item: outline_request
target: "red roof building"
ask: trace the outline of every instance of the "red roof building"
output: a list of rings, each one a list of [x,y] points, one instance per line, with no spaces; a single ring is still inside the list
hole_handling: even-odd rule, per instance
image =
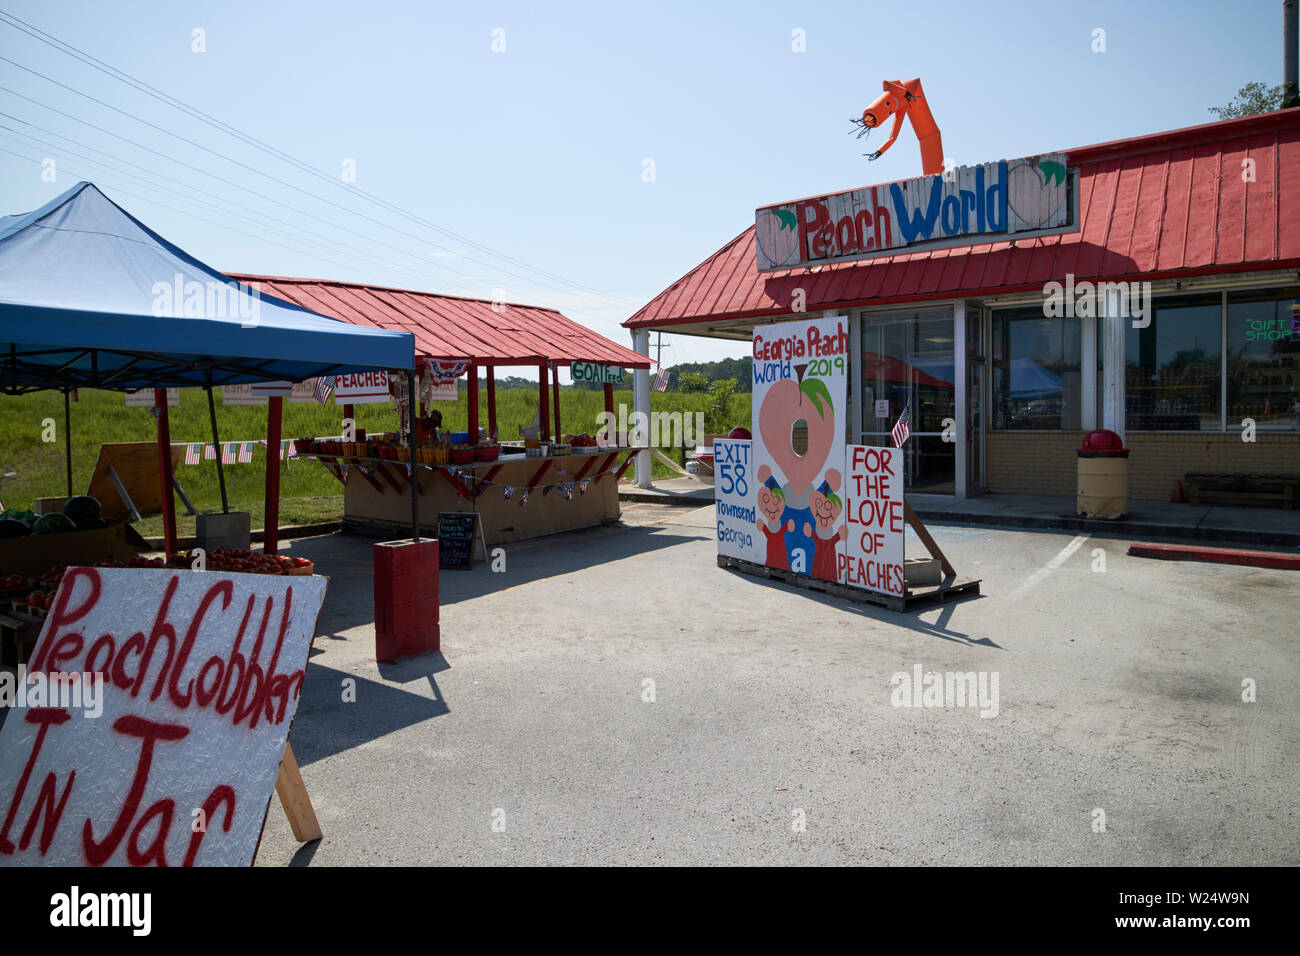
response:
[[[913,401],[915,443],[908,455],[910,491],[961,497],[986,491],[1074,495],[1075,454],[1084,433],[1102,425],[1124,435],[1131,449],[1129,490],[1132,497],[1168,500],[1174,484],[1195,473],[1300,474],[1300,108],[1061,151],[1071,172],[1075,219],[1068,230],[997,241],[960,240],[909,251],[759,271],[756,227],[751,226],[662,292],[624,323],[635,335],[650,329],[749,340],[754,326],[821,313],[850,315],[856,339],[853,391],[860,418],[850,425],[849,441],[871,444],[893,423],[875,416],[883,400],[895,416],[904,401]],[[1122,293],[1150,307],[1141,318],[1107,311],[1096,283],[1122,283]],[[900,387],[881,365],[887,359],[917,368],[916,381]],[[786,205],[803,217],[806,200]],[[933,386],[934,378],[956,383],[948,389]]]

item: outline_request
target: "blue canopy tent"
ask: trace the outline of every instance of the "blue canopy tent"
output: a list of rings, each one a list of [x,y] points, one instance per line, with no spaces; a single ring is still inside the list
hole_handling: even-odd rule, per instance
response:
[[[0,218],[0,390],[14,395],[44,389],[62,389],[66,395],[73,387],[124,390],[186,386],[207,387],[215,440],[215,416],[210,392],[214,385],[303,380],[315,376],[398,368],[414,379],[414,338],[412,334],[362,327],[318,314],[235,282],[171,244],[110,200],[93,184],[82,182],[34,212]],[[165,395],[157,404],[167,550],[175,550],[175,524]],[[267,550],[274,552],[278,519],[278,456],[268,455]],[[279,447],[280,399],[270,399],[268,449]],[[417,490],[412,482],[413,509],[417,508]]]

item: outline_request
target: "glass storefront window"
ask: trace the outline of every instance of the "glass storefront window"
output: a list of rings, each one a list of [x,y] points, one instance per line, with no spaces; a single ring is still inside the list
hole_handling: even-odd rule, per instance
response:
[[[1221,430],[1222,331],[1221,294],[1215,293],[1206,295],[1159,299],[1153,303],[1151,320],[1147,328],[1134,328],[1130,322],[1126,330],[1126,429],[1132,431],[1171,430]]]
[[[1254,419],[1258,430],[1300,431],[1300,286],[1294,288],[1232,293],[1228,295],[1227,332],[1227,428],[1240,431],[1244,418]]]
[[[1000,430],[1073,430],[1081,428],[1081,343],[1080,320],[1076,317],[1047,318],[1040,306],[1020,309],[1000,310],[993,312],[993,352],[992,363],[994,428]]]
[[[904,408],[911,404],[911,437],[905,447],[905,487],[917,493],[955,494],[955,442],[943,441],[944,420],[956,418],[954,322],[951,308],[930,311],[882,316],[865,315],[862,322],[862,444],[890,445],[890,432]]]

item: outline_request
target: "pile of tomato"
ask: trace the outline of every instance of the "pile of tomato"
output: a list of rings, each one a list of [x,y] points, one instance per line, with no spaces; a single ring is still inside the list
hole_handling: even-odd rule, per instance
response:
[[[276,556],[244,549],[223,548],[210,549],[205,555],[205,569],[211,571],[270,574],[282,574],[292,570],[311,567],[313,562],[303,557]],[[170,566],[188,568],[193,567],[193,554],[182,553],[171,560]]]

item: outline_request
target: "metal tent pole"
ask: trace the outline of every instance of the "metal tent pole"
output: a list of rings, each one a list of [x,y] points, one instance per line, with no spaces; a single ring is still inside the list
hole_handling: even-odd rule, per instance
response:
[[[226,487],[220,447],[212,384],[211,383],[211,373],[207,372],[208,383],[206,387],[210,416],[211,427],[222,503],[223,514],[229,513]]]
[[[70,388],[65,388],[65,451],[67,486],[67,497],[73,497],[72,458],[72,452],[70,422]]]
[[[412,516],[412,540],[414,544],[420,542],[418,478],[418,454],[416,440],[416,417],[415,412],[416,390],[416,375],[414,369],[407,371],[408,411],[408,447],[411,471],[409,476]]]

